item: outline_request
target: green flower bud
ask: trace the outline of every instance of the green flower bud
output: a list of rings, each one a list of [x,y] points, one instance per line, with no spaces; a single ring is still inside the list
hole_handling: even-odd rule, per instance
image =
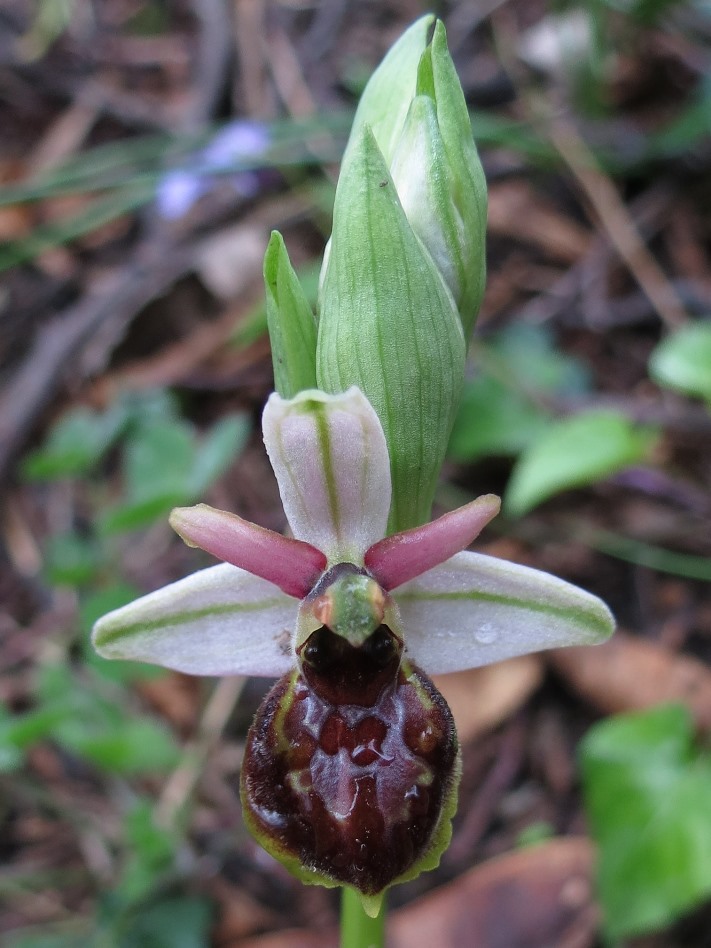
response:
[[[457,303],[467,340],[471,332],[484,294],[486,272],[485,257],[487,194],[485,177],[472,136],[471,124],[462,89],[447,46],[445,26],[437,20],[431,44],[420,59],[417,78],[417,101],[422,95],[431,102],[427,125],[423,123],[417,107],[413,116],[409,113],[393,158],[393,176],[410,223],[436,260],[448,257],[448,263],[443,273]],[[408,159],[408,138],[412,139],[411,123],[420,131],[415,141],[429,128],[429,157],[433,164],[415,164]],[[430,231],[431,220],[440,220],[440,228]],[[410,193],[418,199],[408,202],[403,193]]]
[[[435,23],[431,44],[427,40],[434,18],[426,15],[411,26],[385,57],[367,85],[357,111],[347,151],[353,147],[365,124],[370,127],[391,173],[409,223],[432,256],[453,295],[468,339],[478,312],[485,285],[485,237],[487,206],[486,183],[472,135],[471,124],[463,92],[447,47],[445,27],[440,20]]]
[[[429,13],[413,23],[390,49],[370,78],[361,96],[352,127],[346,155],[366,124],[370,127],[387,164],[390,164],[412,100],[416,93],[418,67],[422,56],[426,49],[435,18]]]

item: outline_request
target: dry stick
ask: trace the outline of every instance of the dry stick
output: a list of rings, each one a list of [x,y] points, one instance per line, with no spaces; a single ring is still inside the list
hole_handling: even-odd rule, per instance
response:
[[[230,58],[232,33],[230,17],[225,0],[193,0],[192,6],[200,27],[200,42],[195,64],[195,88],[188,111],[182,123],[184,131],[200,131],[213,115],[223,90]]]
[[[518,318],[524,321],[541,323],[554,319],[571,306],[579,296],[585,273],[591,265],[597,268],[606,267],[615,250],[602,233],[595,235],[583,257],[569,268],[542,294],[535,297],[518,311]],[[667,189],[657,186],[632,201],[629,207],[629,212],[636,228],[648,240],[658,232],[668,211],[671,197]],[[608,309],[614,310],[615,301],[608,301]],[[597,326],[599,319],[590,319]]]
[[[168,289],[195,265],[211,239],[209,235],[197,244],[194,231],[181,236],[179,243],[158,233],[146,239],[136,247],[128,263],[89,287],[79,302],[67,308],[37,334],[29,353],[0,398],[0,485],[7,479],[11,463],[31,431],[41,412],[50,402],[71,372],[75,380],[98,372],[108,359],[115,339],[145,306]],[[280,196],[268,202],[251,216],[267,232],[281,222],[299,219],[309,207],[301,195],[287,199]],[[224,205],[211,213],[213,218],[223,220],[233,205],[231,197]]]
[[[444,860],[447,865],[455,865],[465,861],[469,858],[490,824],[503,795],[514,779],[521,768],[525,741],[525,726],[523,717],[519,714],[515,717],[502,736],[497,757],[487,774],[454,839],[444,856]]]
[[[614,247],[647,296],[659,315],[670,330],[687,323],[687,315],[677,294],[652,254],[648,250],[617,191],[610,179],[600,170],[594,156],[574,127],[568,122],[560,119],[550,121],[549,134],[552,142],[584,191]]]
[[[181,761],[165,783],[155,809],[155,815],[157,823],[167,828],[172,827],[180,811],[198,783],[208,756],[219,740],[240,695],[246,679],[240,676],[222,678],[215,687],[202,715],[197,739],[186,746]]]
[[[263,119],[274,113],[266,84],[267,66],[262,53],[262,38],[265,34],[266,12],[264,0],[234,0],[234,40],[238,54],[243,93],[242,103],[246,114],[258,119]]]
[[[311,117],[316,113],[317,107],[306,80],[294,47],[285,31],[276,24],[270,32],[268,39],[263,46],[266,61],[279,95],[286,106],[290,115],[297,118]]]
[[[26,359],[9,384],[0,402],[0,484],[7,477],[10,464],[29,430],[59,388],[68,366],[91,337],[111,321],[122,326],[153,299],[168,289],[194,262],[195,247],[165,246],[164,242],[139,245],[134,252],[130,263],[113,271],[110,276],[97,279],[78,303],[61,313],[38,334]]]

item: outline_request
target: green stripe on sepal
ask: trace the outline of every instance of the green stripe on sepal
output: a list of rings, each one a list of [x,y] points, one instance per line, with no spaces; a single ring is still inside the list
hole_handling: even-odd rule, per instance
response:
[[[462,327],[454,301],[435,264],[408,223],[387,168],[370,129],[364,128],[352,146],[342,169],[335,201],[333,234],[322,287],[316,363],[318,386],[328,392],[340,392],[355,384],[363,390],[378,414],[388,443],[393,481],[393,497],[389,525],[391,532],[427,522],[461,389],[466,349]]]
[[[271,236],[264,259],[264,276],[268,327],[271,342],[275,389],[284,398],[292,398],[302,390],[316,387],[315,357],[316,353],[316,324],[312,310],[290,261],[281,233],[274,231]]]
[[[615,629],[614,618],[602,600],[578,587],[540,571],[480,554],[462,552],[399,588],[393,595],[399,607],[403,626],[406,630],[408,653],[413,660],[433,674],[463,670],[550,648],[593,644],[606,640]]]
[[[223,563],[200,571],[143,597],[106,615],[95,624],[92,635],[93,646],[105,658],[144,661],[192,674],[218,675],[243,674],[274,676],[284,673],[294,661],[289,636],[296,617],[296,600],[269,582],[228,564]]]
[[[598,641],[602,641],[609,637],[612,631],[609,616],[602,608],[595,608],[596,603],[592,601],[589,609],[578,606],[557,606],[549,603],[486,592],[481,590],[464,590],[460,592],[444,592],[438,593],[413,590],[397,595],[398,602],[440,602],[444,604],[464,601],[474,603],[497,605],[521,610],[527,613],[546,615],[553,619],[563,620],[580,629],[590,637],[583,644],[592,644]]]
[[[255,602],[235,603],[167,613],[157,618],[128,622],[119,618],[113,619],[108,615],[97,624],[97,631],[94,637],[94,646],[99,653],[105,657],[121,657],[119,643],[124,639],[138,634],[144,635],[213,618],[227,618],[248,612],[265,611],[281,606],[283,602],[282,596]],[[112,655],[114,645],[116,645],[117,656]]]

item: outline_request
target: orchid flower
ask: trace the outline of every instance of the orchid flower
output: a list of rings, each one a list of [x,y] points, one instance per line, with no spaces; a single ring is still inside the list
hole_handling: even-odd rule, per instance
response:
[[[460,670],[551,647],[597,643],[613,632],[613,618],[602,601],[570,584],[539,571],[464,550],[500,508],[498,498],[488,494],[421,527],[385,537],[391,498],[390,466],[385,438],[377,415],[359,388],[335,396],[308,389],[289,401],[273,393],[264,410],[263,433],[293,539],[204,505],[174,510],[170,522],[185,541],[224,560],[103,617],[94,629],[94,646],[104,657],[141,660],[192,674],[281,676],[261,707],[249,735],[242,775],[242,793],[247,823],[265,847],[305,880],[357,888],[375,911],[382,890],[436,864],[450,837],[459,765],[458,748],[451,712],[426,674]]]

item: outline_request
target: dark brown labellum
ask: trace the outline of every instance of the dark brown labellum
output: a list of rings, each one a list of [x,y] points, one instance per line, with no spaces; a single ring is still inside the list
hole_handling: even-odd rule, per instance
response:
[[[249,732],[242,774],[242,793],[247,823],[267,850],[287,863],[374,896],[407,871],[427,853],[456,774],[457,740],[450,709],[429,678],[407,661],[400,659],[401,644],[386,626],[381,626],[357,649],[325,627],[312,634],[300,651],[301,668],[282,678],[266,697]]]

